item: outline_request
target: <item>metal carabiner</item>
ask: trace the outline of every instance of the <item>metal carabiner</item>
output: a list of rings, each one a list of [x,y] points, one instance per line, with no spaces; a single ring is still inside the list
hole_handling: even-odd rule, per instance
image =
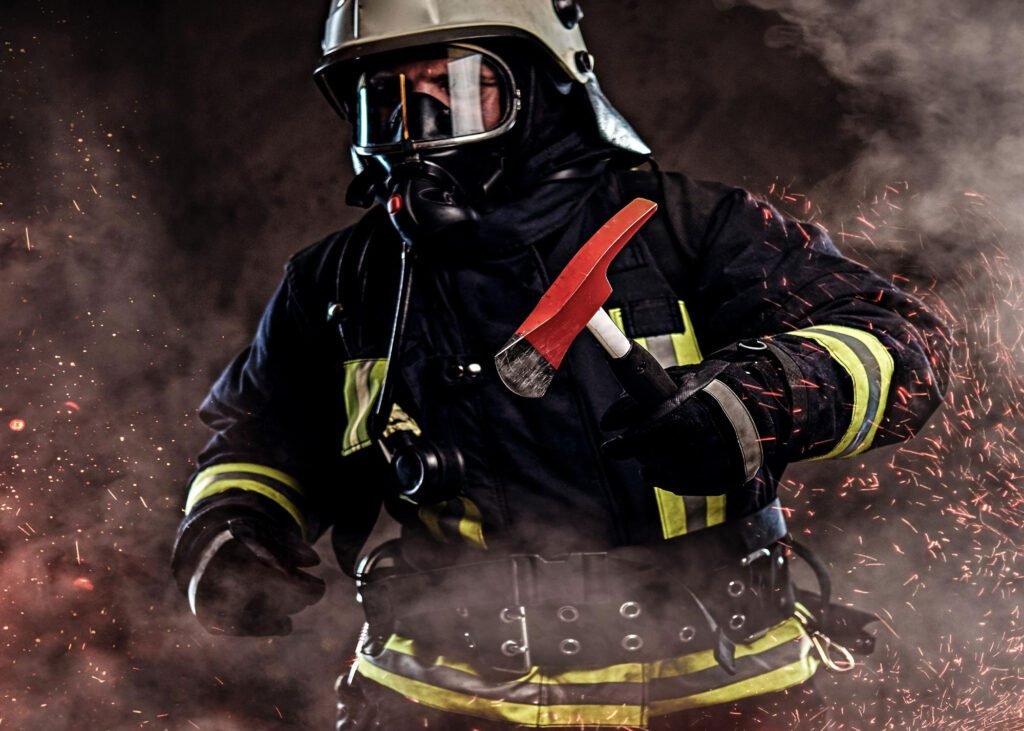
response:
[[[833,641],[826,635],[818,630],[813,630],[810,635],[811,640],[823,664],[832,672],[845,673],[853,670],[856,664],[851,652],[843,646]],[[833,647],[841,657],[839,662],[832,658],[831,652]]]

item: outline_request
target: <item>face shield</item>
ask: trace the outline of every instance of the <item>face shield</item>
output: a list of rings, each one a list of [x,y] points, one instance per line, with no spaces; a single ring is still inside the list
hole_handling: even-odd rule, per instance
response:
[[[344,104],[353,127],[353,148],[358,155],[371,156],[403,151],[445,149],[500,136],[514,125],[519,105],[519,94],[508,66],[495,55],[481,48],[462,44],[424,47],[374,57],[359,65],[351,95]]]

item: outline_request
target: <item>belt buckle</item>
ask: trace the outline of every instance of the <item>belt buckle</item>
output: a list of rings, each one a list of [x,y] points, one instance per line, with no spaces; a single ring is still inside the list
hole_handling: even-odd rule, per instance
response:
[[[504,637],[499,646],[500,654],[509,661],[492,667],[497,670],[523,675],[530,671],[532,665],[526,607],[521,605],[502,608],[499,613],[499,620],[509,631],[499,633]]]

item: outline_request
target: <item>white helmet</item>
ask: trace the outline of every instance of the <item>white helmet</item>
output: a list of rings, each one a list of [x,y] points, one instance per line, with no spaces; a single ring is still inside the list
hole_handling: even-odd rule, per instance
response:
[[[322,47],[323,57],[316,71],[316,80],[334,108],[357,127],[354,151],[364,155],[381,146],[373,134],[392,134],[378,123],[376,132],[359,127],[374,127],[374,122],[354,108],[358,103],[355,98],[361,60],[387,53],[428,46],[456,46],[460,60],[490,66],[498,76],[506,70],[500,59],[473,45],[473,41],[516,39],[525,40],[551,59],[564,77],[562,81],[582,84],[593,110],[597,131],[606,142],[627,152],[647,157],[651,151],[628,122],[613,108],[600,89],[593,68],[593,58],[587,50],[578,23],[583,14],[574,0],[332,0]],[[463,143],[502,134],[513,124],[518,102],[512,95],[505,99],[503,122],[487,128],[472,126],[476,108],[461,116],[467,134],[459,135],[457,123],[447,130],[445,138],[424,139],[416,144],[439,147],[454,140]],[[472,89],[467,98],[478,99],[478,92]],[[470,53],[484,60],[467,58]]]

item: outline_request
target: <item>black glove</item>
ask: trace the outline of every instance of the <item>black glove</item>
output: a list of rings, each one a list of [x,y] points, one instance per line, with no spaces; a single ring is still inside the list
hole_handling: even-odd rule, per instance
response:
[[[300,569],[317,565],[320,561],[318,555],[303,539],[294,523],[272,520],[259,511],[225,511],[222,507],[190,518],[179,534],[172,565],[179,587],[187,597],[193,612],[204,627],[215,633],[256,636],[285,635],[291,632],[292,624],[290,616],[315,603],[323,596],[326,586],[322,580]]]
[[[749,482],[764,463],[779,467],[789,459],[785,448],[793,418],[784,369],[762,343],[759,348],[732,348],[699,365],[671,367],[666,370],[680,388],[671,398],[653,409],[643,409],[631,397],[624,395],[609,408],[599,424],[603,430],[625,430],[602,445],[603,454],[614,459],[635,459],[640,462],[642,475],[646,483],[678,494],[705,495],[724,494]]]

